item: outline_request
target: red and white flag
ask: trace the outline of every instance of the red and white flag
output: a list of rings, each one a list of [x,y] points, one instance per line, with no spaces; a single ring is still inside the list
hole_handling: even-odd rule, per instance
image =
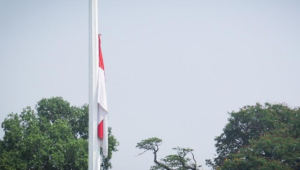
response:
[[[98,136],[101,141],[101,145],[104,156],[107,157],[108,153],[108,122],[107,118],[108,114],[107,104],[106,91],[106,84],[103,58],[102,54],[101,45],[100,35],[98,35],[99,43],[99,58],[98,77],[98,100],[97,98],[98,106]]]

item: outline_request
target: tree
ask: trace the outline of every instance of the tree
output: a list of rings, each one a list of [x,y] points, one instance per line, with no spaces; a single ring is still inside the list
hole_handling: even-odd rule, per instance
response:
[[[154,161],[155,165],[150,168],[152,170],[198,170],[198,168],[202,166],[198,165],[197,164],[195,158],[194,159],[193,149],[186,148],[182,148],[178,147],[172,149],[177,151],[177,154],[171,155],[169,155],[159,161],[157,161],[157,153],[159,149],[159,147],[162,143],[162,140],[158,138],[155,137],[144,140],[140,141],[142,142],[137,143],[136,147],[145,151],[140,154],[140,155],[146,152],[147,151],[153,151],[154,157]],[[191,158],[187,156],[192,156],[192,158]]]
[[[212,160],[206,160],[207,164],[218,170],[250,170],[255,169],[260,170],[293,170],[300,169],[300,159],[299,155],[300,145],[300,108],[291,108],[283,104],[272,104],[266,103],[264,106],[259,104],[252,106],[246,106],[242,108],[237,112],[231,112],[226,126],[225,126],[221,135],[215,138],[216,144],[217,157]]]
[[[43,99],[38,102],[36,106],[36,112],[29,107],[24,108],[20,115],[12,113],[6,118],[2,124],[5,134],[2,141],[0,141],[0,169],[8,170],[13,169],[19,170],[24,169],[40,170],[43,169],[56,170],[60,169],[69,170],[87,170],[88,162],[88,105],[83,105],[82,107],[70,106],[69,102],[65,101],[60,96],[48,99]],[[102,169],[107,170],[112,167],[110,161],[113,152],[117,151],[118,142],[111,132],[111,128],[109,128],[109,154],[107,158],[103,158]]]

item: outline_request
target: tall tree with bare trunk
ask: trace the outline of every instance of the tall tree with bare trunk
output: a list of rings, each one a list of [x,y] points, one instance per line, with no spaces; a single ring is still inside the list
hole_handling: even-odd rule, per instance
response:
[[[157,160],[158,158],[157,154],[159,150],[159,146],[162,144],[162,140],[158,138],[154,137],[151,138],[147,139],[141,141],[141,142],[137,143],[136,147],[144,150],[143,152],[138,155],[140,155],[148,151],[152,151],[154,156],[154,161],[155,165],[150,168],[150,170],[200,170],[198,169],[202,166],[197,164],[193,153],[193,149],[187,148],[183,148],[177,147],[172,149],[178,152],[177,153],[172,155],[168,155],[164,158],[159,161]]]

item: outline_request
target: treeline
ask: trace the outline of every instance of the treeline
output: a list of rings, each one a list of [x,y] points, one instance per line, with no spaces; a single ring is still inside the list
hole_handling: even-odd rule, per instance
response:
[[[80,107],[72,106],[60,97],[53,97],[55,98],[43,99],[38,102],[34,110],[27,106],[20,114],[12,113],[1,123],[5,134],[2,141],[0,139],[0,170],[22,170],[26,169],[35,170],[86,170],[88,166],[88,106],[84,105]],[[229,114],[228,122],[223,129],[223,133],[215,138],[216,158],[206,160],[206,164],[214,170],[300,170],[300,109],[290,107],[285,104],[273,104],[267,103],[263,105],[259,104],[248,106],[244,106],[240,110],[231,112]],[[136,147],[143,150],[142,154],[148,151],[152,152],[154,157],[154,165],[149,169],[154,170],[200,170],[201,166],[196,162],[196,156],[191,148],[186,148],[176,147],[172,149],[176,152],[160,159],[156,156],[163,141],[155,136],[137,143]],[[113,152],[117,151],[118,142],[111,132],[111,128],[109,128],[109,154],[107,158],[102,157],[101,170],[107,170],[112,168],[111,160]]]

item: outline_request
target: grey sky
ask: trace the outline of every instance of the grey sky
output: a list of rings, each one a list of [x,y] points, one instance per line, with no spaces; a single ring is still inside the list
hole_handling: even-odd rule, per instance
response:
[[[258,102],[286,103],[292,106],[300,106],[300,82],[299,78],[300,66],[300,1],[270,1],[214,1],[184,0],[155,0],[151,1],[133,0],[99,0],[99,30],[102,35],[102,48],[105,62],[109,111],[110,115],[109,122],[115,136],[120,142],[119,150],[113,157],[113,170],[147,170],[153,163],[152,152],[136,157],[140,151],[134,148],[137,142],[150,137],[159,137],[164,141],[159,152],[159,158],[172,153],[171,148],[177,146],[193,148],[198,162],[203,165],[205,159],[213,158],[215,152],[214,137],[220,134],[228,118],[227,112]],[[15,112],[20,113],[25,106],[34,107],[40,99],[55,96],[61,96],[73,105],[80,106],[88,102],[88,0],[41,1],[33,0],[22,1],[0,0],[0,122],[4,120],[8,113]]]

